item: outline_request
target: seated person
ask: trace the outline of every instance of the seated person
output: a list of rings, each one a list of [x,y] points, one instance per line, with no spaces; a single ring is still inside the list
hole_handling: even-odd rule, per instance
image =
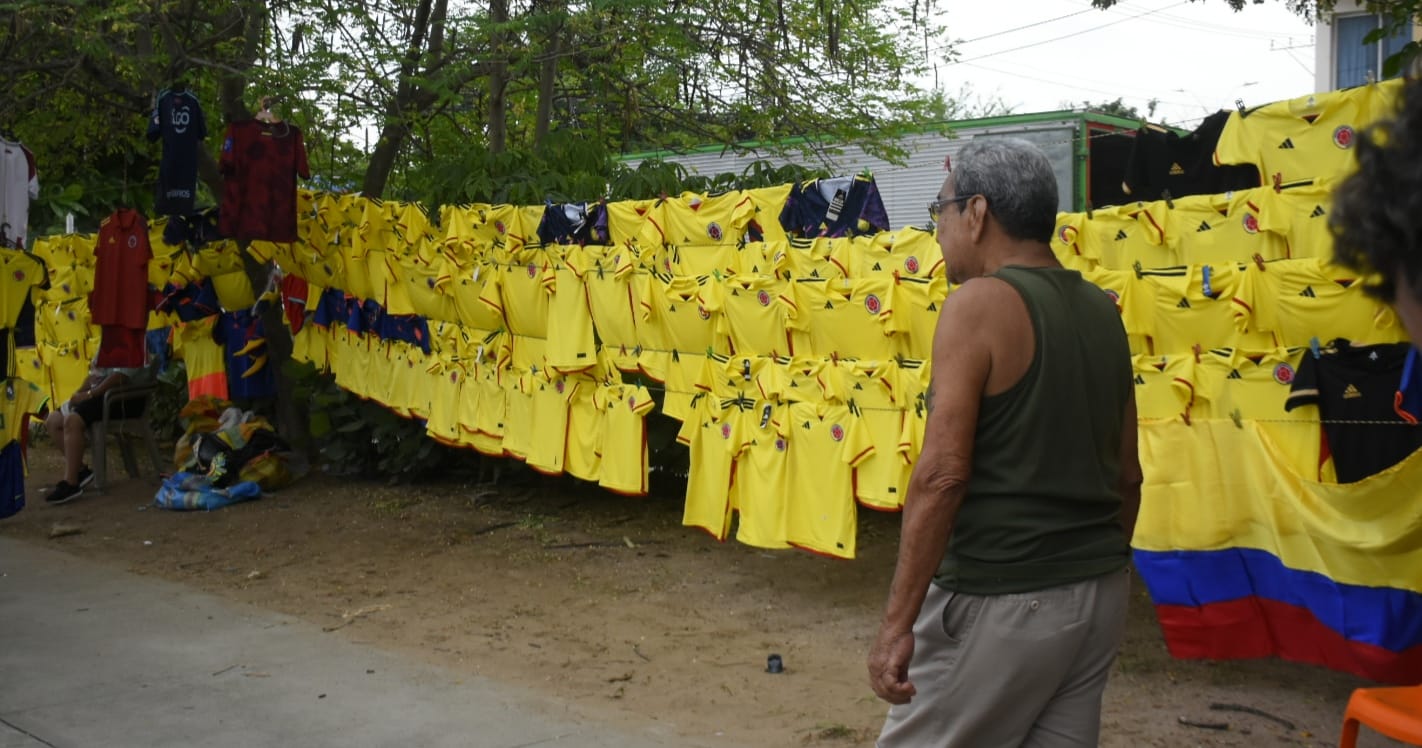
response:
[[[94,481],[93,471],[83,462],[88,426],[101,418],[105,393],[139,379],[145,371],[139,368],[104,368],[91,363],[89,376],[69,400],[50,412],[45,421],[46,429],[65,458],[65,475],[45,497],[46,503],[53,505],[66,503],[80,496],[84,488]],[[120,400],[110,405],[109,416],[113,418],[127,418],[141,415],[144,404],[143,399]]]

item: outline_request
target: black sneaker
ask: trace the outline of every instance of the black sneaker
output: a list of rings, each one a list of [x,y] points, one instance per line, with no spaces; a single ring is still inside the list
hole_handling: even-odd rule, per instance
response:
[[[52,505],[58,505],[66,503],[82,495],[83,491],[82,487],[61,480],[44,498],[46,503]]]
[[[92,470],[86,465],[80,468],[78,475],[78,484],[80,488],[87,488],[94,482],[95,476]]]

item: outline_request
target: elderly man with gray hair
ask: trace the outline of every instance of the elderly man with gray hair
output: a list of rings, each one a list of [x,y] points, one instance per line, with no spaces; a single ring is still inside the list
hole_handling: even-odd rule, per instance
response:
[[[978,139],[962,149],[930,210],[950,280],[961,285],[942,307],[935,335],[925,438],[905,502],[898,560],[883,621],[868,662],[872,688],[892,706],[878,743],[881,748],[1057,746],[1097,746],[1102,694],[1125,627],[1131,536],[1139,503],[1140,481],[1132,371],[1126,334],[1114,304],[1101,290],[1058,263],[1049,246],[1058,203],[1055,175],[1042,151],[1021,139]]]

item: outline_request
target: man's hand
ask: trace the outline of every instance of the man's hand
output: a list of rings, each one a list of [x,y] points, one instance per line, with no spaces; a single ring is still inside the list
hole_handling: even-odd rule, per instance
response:
[[[886,629],[881,629],[877,640],[869,655],[868,666],[871,685],[875,693],[882,699],[892,704],[906,704],[916,693],[916,688],[908,679],[908,669],[914,650],[914,639],[911,631],[893,631]]]
[[[86,390],[78,390],[70,397],[70,403],[75,405],[88,399],[92,396],[91,393]]]

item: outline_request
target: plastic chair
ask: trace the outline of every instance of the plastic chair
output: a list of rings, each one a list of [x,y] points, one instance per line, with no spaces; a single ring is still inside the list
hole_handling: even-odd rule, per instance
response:
[[[1362,688],[1353,691],[1346,709],[1339,748],[1355,748],[1360,723],[1383,735],[1413,745],[1422,745],[1422,686]]]
[[[139,478],[137,459],[132,442],[135,438],[143,440],[153,464],[155,477],[163,472],[163,464],[149,417],[153,396],[159,390],[156,383],[119,386],[104,393],[103,417],[89,426],[89,432],[96,490],[102,490],[106,482],[107,472],[107,441],[110,433],[116,437],[124,464],[130,478]],[[119,403],[141,402],[141,410],[137,416],[123,417],[114,411]]]

